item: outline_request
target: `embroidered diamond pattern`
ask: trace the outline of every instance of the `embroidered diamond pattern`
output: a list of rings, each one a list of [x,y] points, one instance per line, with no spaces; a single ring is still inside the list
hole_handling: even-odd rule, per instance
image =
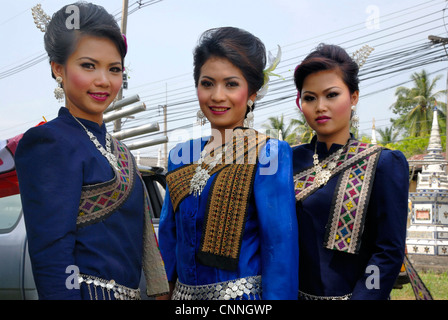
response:
[[[334,248],[341,251],[348,251],[352,236],[354,224],[358,206],[359,199],[362,189],[362,183],[367,166],[364,160],[353,166],[349,175],[343,198],[343,203],[339,217],[338,226],[338,230],[335,236]]]
[[[88,210],[93,206],[93,204],[88,202],[86,203],[85,204],[82,208]]]
[[[345,218],[343,218],[346,223],[349,223],[352,219],[352,217],[348,214],[343,217]]]
[[[90,216],[94,218],[102,215],[103,210],[108,210],[115,205],[123,198],[132,182],[131,172],[129,168],[129,163],[130,159],[126,149],[121,144],[118,140],[114,140],[115,144],[116,150],[120,151],[117,157],[123,160],[118,161],[119,166],[127,169],[117,171],[117,181],[107,189],[110,189],[99,195],[88,197],[81,197],[80,207],[81,209],[78,214],[78,219],[81,217],[87,221],[92,218]],[[92,188],[92,191],[85,191],[86,193],[95,191]]]
[[[354,206],[352,202],[353,201],[349,201],[346,205],[347,209],[350,211],[353,207]]]

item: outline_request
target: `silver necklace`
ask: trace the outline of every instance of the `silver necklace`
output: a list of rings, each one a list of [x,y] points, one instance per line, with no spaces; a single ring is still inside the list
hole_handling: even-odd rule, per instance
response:
[[[201,155],[198,161],[198,164],[195,170],[195,173],[190,182],[190,193],[197,197],[201,194],[210,176],[209,172],[211,171],[222,158],[222,154],[226,152],[228,146],[225,146],[223,150],[217,153],[211,162],[205,165],[205,158],[207,154],[206,149],[202,150]]]
[[[327,183],[331,176],[333,169],[337,166],[337,161],[340,157],[348,142],[342,147],[338,149],[330,161],[325,165],[321,166],[319,163],[317,151],[317,142],[316,140],[315,148],[313,156],[313,161],[314,169],[316,174],[313,183],[318,187]]]
[[[119,169],[117,159],[111,150],[111,138],[110,134],[106,132],[106,151],[104,148],[99,142],[95,135],[92,134],[76,117],[72,115],[73,118],[80,124],[87,134],[89,136],[90,140],[100,152],[108,161],[110,165],[118,171]]]

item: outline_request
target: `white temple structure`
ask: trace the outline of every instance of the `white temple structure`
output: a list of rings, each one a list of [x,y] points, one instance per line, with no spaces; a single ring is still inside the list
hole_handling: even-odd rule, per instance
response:
[[[407,250],[408,254],[435,255],[443,255],[448,256],[448,187],[447,162],[443,155],[442,147],[436,109],[434,109],[434,113],[431,134],[427,149],[427,153],[422,160],[416,161],[409,161],[410,165],[422,165],[422,172],[418,174],[416,192],[409,193],[410,209],[410,213],[411,217],[406,240]]]
[[[375,145],[377,144],[376,133],[375,123],[375,119],[373,117],[372,126],[372,131],[371,140],[371,144],[375,144]]]

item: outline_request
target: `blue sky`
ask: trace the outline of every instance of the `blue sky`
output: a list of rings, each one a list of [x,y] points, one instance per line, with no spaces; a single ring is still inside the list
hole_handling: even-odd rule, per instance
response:
[[[447,37],[447,31],[444,25],[444,10],[447,4],[442,0],[377,0],[338,0],[226,0],[165,0],[137,10],[128,17],[127,34],[129,49],[125,64],[129,72],[129,89],[124,92],[125,97],[138,94],[148,107],[146,111],[123,123],[124,129],[156,121],[163,129],[163,119],[159,105],[168,104],[168,130],[182,127],[190,133],[197,108],[192,72],[192,51],[201,33],[209,28],[221,26],[236,26],[250,31],[264,42],[267,49],[275,52],[278,44],[282,47],[283,59],[277,70],[285,80],[273,79],[277,84],[271,87],[284,86],[284,90],[270,92],[263,100],[268,101],[294,92],[286,86],[292,84],[291,76],[294,68],[304,56],[321,42],[339,44],[352,53],[366,43],[375,48],[370,59],[415,45],[427,43],[429,34]],[[0,139],[6,139],[25,131],[45,118],[50,120],[56,117],[59,105],[52,95],[56,84],[51,77],[47,60],[3,78],[7,71],[44,54],[43,33],[35,27],[30,10],[38,2],[26,0],[8,1],[0,12],[0,39],[2,46],[0,53]],[[389,125],[389,118],[393,116],[389,108],[394,101],[395,86],[408,81],[412,73],[423,68],[415,68],[361,82],[360,101],[358,105],[361,132],[370,133],[373,117],[378,128],[384,128]],[[298,112],[292,97],[255,110],[255,128],[259,130],[268,117],[284,115],[286,121],[297,116]],[[447,61],[441,61],[423,67],[429,72],[442,75],[437,90],[445,89]],[[92,1],[103,6],[111,13],[120,17],[122,0]],[[46,12],[50,15],[64,5],[72,2],[56,0],[39,1]],[[158,147],[141,149],[142,155],[157,156]],[[129,6],[133,5],[137,1],[129,0]],[[174,145],[173,140],[169,145],[169,149]]]

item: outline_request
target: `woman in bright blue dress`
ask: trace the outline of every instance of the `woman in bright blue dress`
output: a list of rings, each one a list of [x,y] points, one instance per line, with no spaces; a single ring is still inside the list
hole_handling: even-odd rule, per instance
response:
[[[194,53],[195,68],[194,73],[200,107],[199,120],[207,119],[211,123],[212,132],[211,136],[187,141],[179,144],[171,150],[168,163],[167,190],[159,225],[159,242],[172,292],[172,299],[297,299],[298,274],[297,224],[292,176],[291,147],[285,142],[270,138],[248,127],[246,123],[253,118],[253,102],[263,95],[260,90],[265,83],[263,71],[266,63],[265,47],[260,40],[244,30],[229,27],[213,29],[204,33]]]

